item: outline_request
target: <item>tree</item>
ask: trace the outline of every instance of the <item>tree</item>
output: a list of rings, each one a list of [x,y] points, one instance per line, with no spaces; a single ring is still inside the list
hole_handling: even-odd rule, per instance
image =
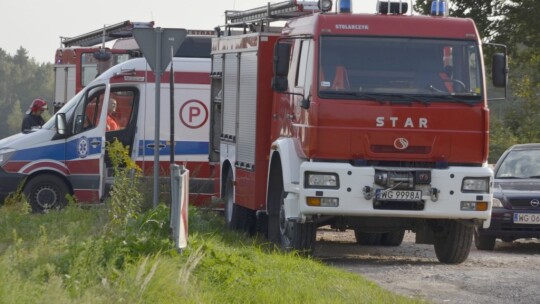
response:
[[[12,109],[7,120],[7,124],[9,129],[9,134],[13,134],[17,133],[21,131],[21,125],[23,117],[23,114],[19,100],[18,100],[13,104]]]
[[[27,109],[34,98],[39,97],[49,100],[53,100],[54,84],[53,68],[52,64],[37,64],[34,59],[29,59],[27,50],[21,46],[14,56],[10,56],[4,50],[0,49],[0,138],[19,132],[22,119],[22,113]]]

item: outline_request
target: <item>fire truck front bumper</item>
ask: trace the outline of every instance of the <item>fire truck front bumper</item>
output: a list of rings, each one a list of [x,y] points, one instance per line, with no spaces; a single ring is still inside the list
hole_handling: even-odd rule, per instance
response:
[[[448,167],[443,169],[429,168],[363,167],[346,164],[307,162],[301,165],[301,173],[297,192],[288,191],[285,205],[291,215],[304,216],[323,215],[377,217],[400,217],[434,219],[466,219],[489,220],[491,212],[493,173],[489,167]]]

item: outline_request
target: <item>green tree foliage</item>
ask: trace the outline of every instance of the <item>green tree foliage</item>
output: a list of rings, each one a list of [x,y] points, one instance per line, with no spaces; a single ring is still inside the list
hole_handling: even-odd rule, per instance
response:
[[[9,133],[13,134],[21,131],[21,122],[23,118],[23,113],[21,110],[21,105],[19,100],[16,100],[13,104],[11,109],[10,114],[7,120],[8,129]]]
[[[29,57],[28,51],[22,47],[17,50],[15,55],[11,56],[6,52],[0,48],[0,139],[19,132],[24,113],[29,107],[34,98],[40,97],[46,100],[51,104],[51,109],[54,95],[54,73],[52,64],[38,64],[34,59]]]

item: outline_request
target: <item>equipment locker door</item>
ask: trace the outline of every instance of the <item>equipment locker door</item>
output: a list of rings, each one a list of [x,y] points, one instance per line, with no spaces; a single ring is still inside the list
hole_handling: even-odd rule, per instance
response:
[[[69,177],[73,186],[74,193],[77,199],[81,202],[97,202],[103,197],[104,183],[104,177],[105,133],[109,93],[110,89],[109,85],[102,84],[87,88],[79,101],[75,107],[73,114],[69,119],[68,125],[71,126],[70,135],[66,141],[66,165],[69,171]]]

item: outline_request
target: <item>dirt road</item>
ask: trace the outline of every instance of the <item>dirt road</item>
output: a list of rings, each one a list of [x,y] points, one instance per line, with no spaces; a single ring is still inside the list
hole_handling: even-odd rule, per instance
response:
[[[457,265],[448,265],[439,263],[435,255],[432,245],[415,245],[413,233],[406,233],[403,244],[399,247],[363,246],[356,244],[353,231],[337,232],[323,228],[318,231],[315,257],[330,265],[363,275],[389,290],[406,296],[415,297],[436,303],[484,303],[489,304],[506,303],[540,303],[540,240],[528,240],[506,243],[498,241],[494,251],[478,251],[473,245],[469,257],[464,263]]]

